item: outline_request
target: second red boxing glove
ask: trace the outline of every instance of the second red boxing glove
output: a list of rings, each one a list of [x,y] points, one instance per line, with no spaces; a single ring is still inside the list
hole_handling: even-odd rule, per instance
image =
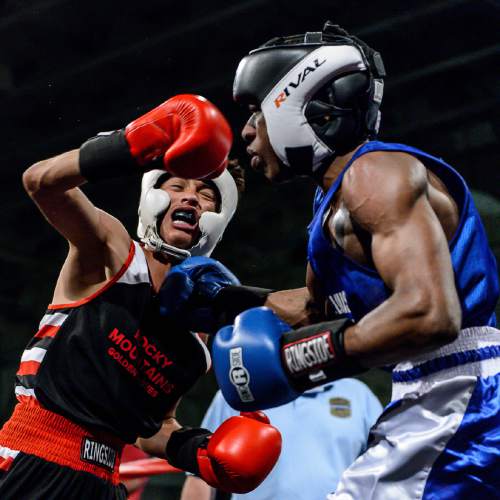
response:
[[[271,471],[278,459],[281,451],[281,436],[278,430],[270,425],[269,421],[262,412],[248,412],[241,416],[232,417],[222,423],[209,440],[205,448],[199,448],[197,454],[200,477],[213,487],[223,491],[235,493],[246,493],[258,487]]]
[[[232,417],[223,422],[213,434],[203,429],[182,429],[173,433],[167,446],[167,457],[171,465],[195,473],[211,486],[222,491],[234,493],[246,493],[253,490],[260,485],[270,472],[278,460],[281,450],[281,436],[278,430],[270,424],[266,416],[261,412],[249,412],[241,415]]]
[[[227,164],[227,159],[232,143],[232,135],[228,122],[219,110],[205,98],[195,95],[186,94],[173,97],[129,124],[125,129],[99,135],[85,142],[80,149],[80,171],[87,180],[94,181],[159,167],[159,164],[174,175],[187,178],[201,178],[214,177],[222,173]]]

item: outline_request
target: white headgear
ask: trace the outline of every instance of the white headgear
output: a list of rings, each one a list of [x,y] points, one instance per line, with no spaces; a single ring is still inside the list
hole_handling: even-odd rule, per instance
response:
[[[199,219],[200,238],[196,244],[189,249],[181,249],[166,243],[159,235],[159,225],[171,202],[169,194],[156,185],[160,177],[167,173],[162,170],[151,170],[143,175],[141,189],[141,194],[139,206],[139,219],[137,231],[138,236],[148,249],[170,255],[178,259],[183,259],[193,256],[209,256],[222,237],[224,231],[236,210],[238,198],[238,193],[235,181],[230,173],[226,170],[219,176],[211,180],[218,190],[220,197],[220,212],[204,212]]]
[[[286,165],[290,165],[288,154],[290,148],[312,147],[313,171],[328,157],[332,156],[332,150],[315,132],[305,116],[305,109],[315,92],[338,75],[367,70],[360,52],[355,46],[321,46],[306,56],[277,82],[261,104],[261,108],[266,120],[266,124],[272,146],[277,155]],[[300,85],[295,89],[289,84],[300,80]]]

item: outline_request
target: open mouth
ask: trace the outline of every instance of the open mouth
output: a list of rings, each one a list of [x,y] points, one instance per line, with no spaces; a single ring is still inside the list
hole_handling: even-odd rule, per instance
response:
[[[265,164],[261,157],[257,155],[253,155],[251,158],[250,163],[252,169],[256,171],[262,172],[264,169]]]
[[[184,208],[180,208],[175,210],[174,210],[171,217],[175,228],[182,229],[194,230],[197,225],[197,217],[196,213],[194,209]]]

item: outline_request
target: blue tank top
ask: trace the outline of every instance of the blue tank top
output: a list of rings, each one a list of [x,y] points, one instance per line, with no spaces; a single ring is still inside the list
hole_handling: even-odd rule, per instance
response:
[[[430,170],[436,174],[445,185],[458,206],[460,217],[457,229],[449,244],[456,285],[462,309],[462,328],[487,325],[496,327],[496,320],[494,310],[499,294],[499,288],[496,261],[488,245],[486,234],[470,192],[461,176],[444,161],[410,146],[373,141],[365,144],[358,149],[324,197],[317,208],[309,228],[308,260],[336,314],[350,317],[357,321],[389,297],[390,292],[375,269],[359,264],[343,254],[340,248],[333,246],[323,227],[325,218],[332,199],[339,188],[346,171],[355,160],[362,155],[374,151],[390,151],[407,153],[417,158]]]

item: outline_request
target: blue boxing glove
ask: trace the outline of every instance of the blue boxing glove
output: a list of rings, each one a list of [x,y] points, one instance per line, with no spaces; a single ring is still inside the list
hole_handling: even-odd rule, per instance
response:
[[[241,411],[254,411],[279,406],[297,398],[301,393],[292,388],[281,363],[281,340],[283,333],[290,330],[290,326],[285,323],[269,308],[261,307],[247,310],[237,317],[234,326],[227,326],[221,329],[214,338],[212,349],[213,364],[218,384],[227,402],[235,409]]]
[[[234,326],[228,326],[220,330],[215,337],[212,348],[213,365],[219,386],[227,402],[234,408],[241,411],[252,411],[279,406],[294,400],[304,391],[331,381],[361,373],[366,369],[354,358],[346,355],[344,347],[344,334],[347,328],[353,324],[352,320],[344,318],[303,327],[293,330],[270,309],[261,307],[247,310],[237,317]]]
[[[171,268],[159,292],[160,302],[160,314],[168,318],[178,325],[182,326],[194,331],[209,333],[217,329],[219,323],[218,318],[219,313],[217,295],[226,287],[240,284],[238,278],[227,268],[217,260],[203,256],[189,257],[181,263]]]

